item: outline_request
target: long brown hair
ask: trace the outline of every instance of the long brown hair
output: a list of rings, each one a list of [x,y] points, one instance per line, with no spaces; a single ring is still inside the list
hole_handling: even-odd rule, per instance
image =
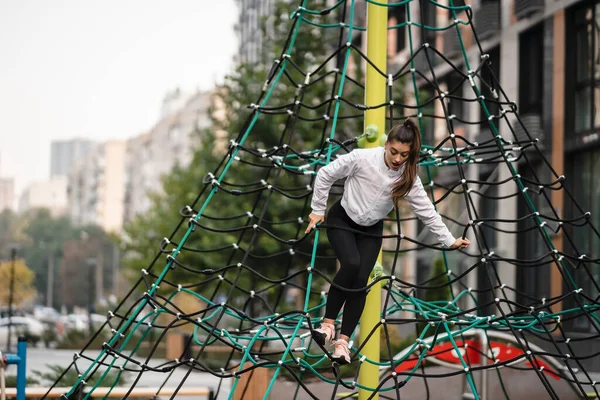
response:
[[[399,180],[392,186],[392,199],[396,207],[398,205],[398,201],[407,195],[411,189],[416,179],[417,173],[417,162],[418,164],[421,145],[421,137],[420,132],[416,124],[412,120],[407,118],[404,123],[393,126],[390,130],[387,136],[387,143],[398,142],[411,145],[410,153],[405,163],[404,171]]]

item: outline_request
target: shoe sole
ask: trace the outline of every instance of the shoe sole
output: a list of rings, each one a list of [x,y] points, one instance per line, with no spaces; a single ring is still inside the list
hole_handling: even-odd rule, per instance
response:
[[[322,334],[318,332],[314,331],[312,331],[312,337],[315,342],[322,347],[325,346],[326,340],[326,334]]]
[[[351,363],[352,362],[346,359],[346,358],[341,356],[339,357],[332,356],[331,359],[335,362],[336,362],[341,365],[346,365]]]

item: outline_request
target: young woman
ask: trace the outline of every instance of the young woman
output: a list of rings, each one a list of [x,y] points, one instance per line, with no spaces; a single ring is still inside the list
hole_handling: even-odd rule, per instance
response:
[[[419,130],[412,120],[408,119],[402,124],[394,126],[389,133],[384,148],[357,149],[339,157],[333,162],[319,170],[315,181],[307,234],[319,223],[323,221],[330,189],[336,180],[345,178],[343,198],[331,207],[327,215],[327,236],[342,266],[332,281],[343,288],[357,289],[366,287],[370,273],[375,264],[382,244],[383,220],[400,200],[406,197],[413,211],[443,245],[453,249],[466,247],[471,243],[465,238],[454,239],[427,196],[417,172],[421,141]],[[344,315],[339,339],[333,342],[335,347],[332,359],[343,364],[351,362],[348,344],[349,338],[357,325],[365,305],[365,292],[347,292],[331,286],[329,291],[324,321],[319,328],[313,331],[313,339],[322,346],[335,338],[335,319],[344,305]]]

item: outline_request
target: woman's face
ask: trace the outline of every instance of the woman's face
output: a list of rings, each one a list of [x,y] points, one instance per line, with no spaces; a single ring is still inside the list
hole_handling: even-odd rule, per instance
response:
[[[411,144],[407,143],[403,143],[398,141],[387,141],[385,144],[385,149],[384,158],[386,165],[390,168],[394,170],[398,170],[403,163],[407,160],[411,150]]]

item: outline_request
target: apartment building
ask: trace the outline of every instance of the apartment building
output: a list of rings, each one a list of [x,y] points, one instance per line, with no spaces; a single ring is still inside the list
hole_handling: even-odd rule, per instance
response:
[[[238,0],[239,11],[239,19],[236,28],[239,39],[239,49],[236,61],[242,63],[254,63],[266,60],[261,60],[261,53],[265,40],[264,36],[261,30],[261,20],[271,14],[274,10],[274,0]]]
[[[14,178],[0,178],[0,212],[7,210],[13,210],[14,206],[13,204],[15,196],[14,189]]]
[[[102,227],[107,232],[120,232],[123,223],[125,184],[125,162],[126,142],[114,140],[95,145],[86,158],[76,162],[69,178],[68,193],[70,215],[74,223],[78,225],[96,224]]]
[[[486,98],[505,97],[516,103],[521,124],[513,114],[508,116],[509,123],[500,120],[497,132],[504,137],[519,140],[525,138],[525,130],[538,141],[543,156],[532,155],[527,160],[511,163],[522,176],[544,182],[553,180],[546,160],[559,175],[566,175],[566,190],[548,192],[550,203],[542,196],[531,196],[534,208],[545,215],[553,215],[554,209],[562,219],[576,218],[586,211],[591,212],[590,219],[596,227],[600,226],[600,115],[600,94],[597,83],[600,77],[600,1],[550,0],[439,0],[441,5],[470,6],[472,12],[460,11],[455,14],[430,2],[410,2],[410,20],[437,29],[422,32],[414,27],[410,36],[406,27],[389,30],[388,43],[389,71],[396,71],[410,59],[424,42],[439,50],[447,60],[430,51],[428,60],[423,52],[414,58],[415,65],[435,86],[424,79],[418,78],[419,93],[432,93],[438,89],[465,99],[476,97],[471,86],[451,65],[464,73],[482,66],[482,54],[489,56],[490,68],[481,68],[481,78],[474,81]],[[490,275],[497,273],[501,282],[517,290],[501,294],[521,304],[529,304],[531,298],[539,299],[557,297],[565,293],[564,278],[556,267],[528,268],[506,262],[495,262],[495,269],[478,268],[468,286],[484,289],[490,287]],[[490,115],[477,103],[448,99],[443,110],[439,101],[428,111],[436,115],[454,115],[450,125],[447,118],[424,121],[425,143],[437,143],[448,135],[449,129],[475,143],[494,138],[486,119]],[[537,232],[525,233],[530,227],[525,221],[514,224],[495,223],[495,229],[482,228],[487,248],[510,259],[535,260],[548,252],[547,242]],[[474,204],[481,218],[514,220],[529,213],[532,205],[513,193],[517,188],[509,185],[487,186],[478,187],[486,192]],[[600,240],[592,230],[566,224],[551,238],[555,247],[571,254],[598,254]],[[406,280],[422,282],[428,278],[435,254],[426,250],[405,255]],[[513,176],[505,165],[476,165],[465,169],[469,179],[498,183]],[[600,277],[595,269],[591,272],[596,279],[589,279],[588,267],[568,271],[593,299],[599,294],[595,284]],[[589,319],[578,318],[562,325],[572,334],[596,332]],[[392,7],[389,11],[389,27],[408,20],[406,7]],[[456,168],[439,168],[435,181],[442,184],[456,181]],[[460,271],[473,264],[472,260],[454,255],[449,263]],[[469,25],[458,24],[460,36],[455,27],[444,29],[456,20],[467,21],[472,16],[475,34]],[[493,300],[494,290],[476,295],[480,304]],[[453,202],[448,201],[452,215],[461,221],[466,219]],[[554,306],[554,310],[567,309],[576,304],[570,299]],[[592,359],[583,362],[591,369],[599,370],[600,361]],[[413,235],[425,231],[424,225],[415,223],[411,228]],[[352,42],[364,47],[364,34],[357,33]],[[489,101],[489,114],[498,113],[501,106]],[[521,232],[517,235],[501,232],[516,228]],[[482,121],[476,125],[460,121]],[[571,196],[578,202],[579,208],[571,200]]]
[[[165,112],[163,116],[150,131],[137,136],[127,141],[124,217],[127,222],[137,214],[147,211],[150,206],[150,193],[162,191],[162,183],[161,178],[172,170],[175,165],[186,166],[191,162],[195,148],[201,136],[201,131],[211,125],[208,113],[211,99],[211,93],[200,91],[186,98],[180,107],[170,108],[171,112]]]
[[[92,141],[84,139],[72,139],[70,140],[56,140],[51,142],[50,173],[50,177],[63,176],[69,176],[75,162],[85,157],[93,147],[94,143]]]
[[[46,208],[50,210],[51,215],[55,216],[61,216],[67,214],[68,202],[67,193],[68,181],[68,177],[59,175],[48,179],[31,182],[23,191],[19,199],[19,212],[24,213],[33,208]]]

